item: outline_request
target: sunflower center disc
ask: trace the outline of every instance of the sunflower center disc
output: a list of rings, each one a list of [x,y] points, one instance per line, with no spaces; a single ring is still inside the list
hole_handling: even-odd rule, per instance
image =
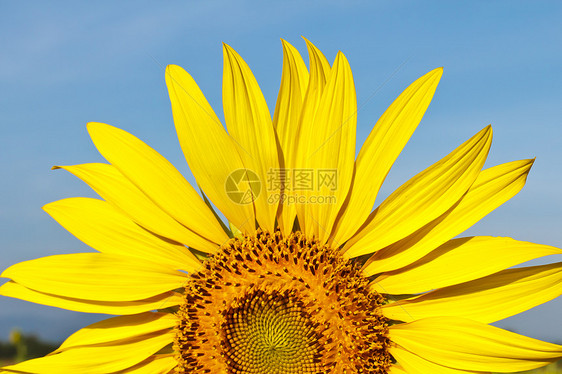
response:
[[[301,302],[295,298],[295,292],[287,290],[281,293],[277,291],[270,292],[256,291],[246,295],[225,313],[225,320],[221,328],[224,332],[223,348],[229,361],[229,370],[234,373],[303,373],[314,372],[317,368],[316,359],[319,355],[318,343],[319,339],[310,318]]]
[[[387,373],[390,366],[389,344],[387,320],[382,315],[380,308],[384,301],[384,297],[369,288],[369,282],[354,265],[337,251],[312,240],[308,240],[298,231],[285,238],[279,231],[272,234],[258,230],[255,235],[231,240],[205,262],[202,271],[191,274],[185,289],[185,300],[178,312],[179,321],[174,347],[178,364],[176,371],[180,373],[286,374],[329,373]]]

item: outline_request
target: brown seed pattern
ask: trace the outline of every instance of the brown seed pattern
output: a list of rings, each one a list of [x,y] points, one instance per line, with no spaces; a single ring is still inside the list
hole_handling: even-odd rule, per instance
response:
[[[289,374],[324,373],[387,373],[390,364],[388,326],[380,310],[385,297],[369,289],[369,282],[354,265],[335,250],[307,239],[298,231],[285,238],[280,232],[269,233],[258,230],[255,235],[232,239],[204,263],[204,269],[191,275],[185,289],[185,302],[178,311],[179,322],[174,346],[178,362],[177,373]]]

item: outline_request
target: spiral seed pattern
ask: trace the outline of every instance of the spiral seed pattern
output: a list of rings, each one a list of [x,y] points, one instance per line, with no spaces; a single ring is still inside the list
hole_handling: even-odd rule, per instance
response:
[[[285,238],[280,232],[269,233],[258,230],[255,234],[230,240],[205,262],[202,270],[191,275],[185,289],[185,301],[178,311],[179,322],[174,347],[178,364],[176,371],[180,373],[285,374],[352,373],[387,374],[391,361],[389,352],[388,325],[380,310],[385,297],[369,289],[369,280],[361,275],[360,270],[336,250],[307,239],[298,231]]]

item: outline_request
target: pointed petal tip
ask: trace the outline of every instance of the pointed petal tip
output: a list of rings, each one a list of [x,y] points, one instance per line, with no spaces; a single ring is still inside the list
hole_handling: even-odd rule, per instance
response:
[[[489,143],[490,142],[491,142],[493,138],[493,129],[491,124],[489,124],[478,133],[487,138]]]
[[[529,173],[536,159],[537,158],[534,158],[530,159],[523,159],[518,161],[524,164],[520,167],[524,169],[524,171],[523,172],[527,174]]]
[[[279,40],[281,40],[284,53],[287,49],[294,48],[291,43],[290,43],[286,40],[282,38]]]
[[[523,160],[523,161],[527,161],[527,164],[524,166],[526,170],[525,171],[526,175],[527,174],[527,176],[530,171],[536,160],[536,156],[535,158]],[[526,178],[528,176],[524,177]]]
[[[93,132],[102,131],[105,129],[114,128],[113,126],[104,123],[96,122],[88,122],[87,125],[87,130],[91,137],[93,134]]]
[[[224,42],[222,42],[223,50],[223,52],[230,52],[228,53],[234,52],[234,50],[231,46]]]
[[[420,79],[424,77],[426,77],[428,83],[429,83],[436,86],[439,82],[442,77],[443,73],[443,67],[439,67],[434,69],[423,75]]]
[[[105,136],[107,132],[113,128],[114,127],[106,124],[95,122],[90,122],[88,123],[87,124],[87,130],[90,137],[95,146],[96,142],[96,139],[99,139]]]
[[[62,169],[62,168],[61,166],[53,165],[50,170],[55,170]]]
[[[229,45],[223,42],[223,54],[224,58],[230,59],[234,58],[236,62],[236,60],[241,59],[241,57],[237,51]]]
[[[481,130],[480,129],[479,133],[486,134],[489,136],[492,136],[493,132],[493,129],[491,124],[489,124]]]
[[[430,74],[435,75],[436,78],[439,79],[442,77],[444,69],[443,67],[438,67],[430,72]]]
[[[180,67],[174,64],[168,64],[165,69],[165,73],[166,75],[171,74],[172,71]]]
[[[170,64],[166,66],[165,73],[165,78],[166,84],[169,88],[171,83],[172,84],[179,85],[177,79],[175,78],[179,76],[182,74],[188,74],[181,66],[173,64]]]
[[[316,47],[310,40],[303,36],[301,36],[304,40],[307,46],[307,48],[311,49],[315,49]]]
[[[48,214],[50,214],[49,211],[50,210],[52,205],[57,202],[55,201],[53,202],[51,202],[46,204],[41,207],[41,209],[47,213]]]
[[[286,53],[286,50],[292,45],[289,42],[282,38],[280,38],[281,41],[284,54]]]
[[[336,57],[334,63],[334,67],[338,61],[340,61],[346,65],[349,65],[349,62],[347,58],[344,53],[340,50],[339,50],[336,55]]]

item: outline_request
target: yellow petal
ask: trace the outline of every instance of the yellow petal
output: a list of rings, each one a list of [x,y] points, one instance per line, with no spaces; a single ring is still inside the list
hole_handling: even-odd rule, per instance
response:
[[[373,282],[372,287],[379,292],[394,294],[415,294],[480,278],[524,262],[540,257],[555,254],[562,254],[562,249],[554,247],[500,237],[468,237],[451,240],[413,264],[397,271],[384,273]]]
[[[138,364],[130,368],[123,371],[123,373],[146,374],[171,374],[173,369],[177,366],[178,363],[173,354],[157,354],[150,357]]]
[[[425,374],[429,373],[436,374],[484,374],[487,372],[479,371],[468,371],[446,367],[426,360],[406,350],[398,345],[392,345],[389,350],[390,353],[405,370],[404,372],[411,374]]]
[[[182,287],[186,281],[186,275],[169,267],[125,257],[101,253],[77,253],[79,254],[56,255],[23,262],[14,265],[5,270],[0,276],[11,279],[19,284],[37,291],[65,297],[103,301],[127,301],[140,300]]]
[[[529,171],[535,160],[520,160],[499,165],[482,171],[474,183],[460,201],[447,212],[440,217],[403,239],[375,253],[367,262],[363,269],[366,276],[393,270],[412,263],[426,255],[445,242],[466,230],[486,215],[518,193],[524,185]]]
[[[136,224],[105,201],[88,198],[71,198],[61,200],[45,205],[43,209],[60,224],[80,240],[100,252],[132,257],[192,272],[197,271],[201,264],[199,260],[183,245],[159,238]]]
[[[200,188],[199,187],[199,191],[204,201],[207,206],[211,211],[221,226],[222,228],[227,234],[230,238],[232,233],[229,227],[223,222],[216,209],[209,200],[202,189]]]
[[[329,73],[328,79],[314,113],[310,110],[304,112],[302,116],[310,118],[302,120],[302,144],[299,144],[299,152],[296,171],[304,171],[308,173],[308,181],[307,185],[297,187],[299,178],[295,175],[294,188],[295,193],[300,193],[308,199],[307,203],[299,209],[304,210],[299,217],[299,223],[302,215],[306,234],[317,238],[322,242],[326,242],[332,229],[337,213],[344,202],[351,184],[355,154],[355,132],[357,119],[356,115],[357,107],[353,78],[349,64],[341,51],[336,58],[333,69]],[[315,97],[305,104],[313,106]],[[311,64],[315,54],[311,53]],[[311,70],[316,76],[315,68]],[[318,84],[311,81],[311,85]],[[311,96],[307,93],[307,100]]]
[[[300,118],[304,97],[308,83],[309,74],[302,58],[296,49],[286,41],[282,40],[284,56],[281,83],[273,119],[273,123],[283,155],[283,165],[280,165],[285,172],[273,175],[279,179],[273,181],[286,184],[281,189],[282,194],[293,197],[293,192],[290,187],[291,179],[291,173],[295,168],[300,136]],[[283,203],[279,223],[280,228],[285,235],[289,235],[292,230],[296,214],[296,205],[286,198],[281,201]]]
[[[77,347],[82,346],[101,344],[115,343],[121,340],[129,340],[139,337],[143,335],[157,332],[175,327],[178,321],[175,315],[168,313],[159,313],[147,312],[142,314],[115,317],[103,320],[81,329],[69,336],[53,354]]]
[[[300,122],[301,133],[306,136],[306,143],[312,140],[314,134],[311,130],[311,125],[316,114],[322,95],[326,83],[331,70],[330,64],[324,55],[315,45],[305,38],[304,39],[306,43],[309,56],[310,71],[308,84],[304,98]]]
[[[389,330],[392,341],[406,349],[425,359],[444,366],[466,370],[504,372],[511,372],[529,370],[548,364],[562,358],[562,346],[557,345],[530,338],[463,318],[447,317],[436,317],[419,320],[414,322],[390,326]]]
[[[174,338],[174,332],[166,332],[146,335],[127,343],[114,345],[110,344],[94,346],[77,347],[60,353],[26,361],[5,367],[2,369],[23,372],[47,374],[74,373],[88,374],[111,373],[129,368],[144,360],[172,342]]]
[[[59,166],[53,167],[64,169],[78,177],[86,183],[103,198],[139,225],[161,236],[203,251],[210,252],[216,251],[217,245],[190,230],[181,224],[161,209],[112,165],[100,163],[85,164],[69,166]]]
[[[490,323],[519,313],[558,297],[562,294],[562,262],[553,264],[505,270],[495,274],[464,283],[439,289],[413,298],[401,300],[384,306],[383,311],[388,318],[405,321],[410,321],[433,316],[453,316],[464,317],[484,323]],[[482,263],[490,260],[485,257],[481,259]]]
[[[307,234],[316,237],[321,242],[326,242],[330,234],[338,212],[343,204],[348,193],[353,175],[355,152],[356,113],[357,109],[354,83],[349,63],[341,51],[337,56],[325,86],[315,114],[311,123],[302,125],[308,125],[310,133],[306,147],[303,151],[303,164],[305,168],[312,170],[311,188],[305,192],[307,197],[316,199],[307,202],[304,207],[305,215],[305,230]]]
[[[484,163],[491,144],[492,133],[489,125],[448,155],[433,165],[412,178],[393,193],[370,215],[368,224],[346,243],[345,249],[348,256],[355,257],[377,251],[409,235],[440,216],[452,207],[466,193],[477,177]]]
[[[309,56],[310,74],[307,88],[302,107],[301,115],[299,121],[299,135],[295,167],[292,176],[291,187],[293,191],[292,196],[299,196],[308,197],[308,191],[297,187],[302,181],[306,188],[311,167],[309,148],[313,147],[317,140],[312,124],[318,111],[318,108],[327,79],[331,69],[329,64],[326,58],[318,48],[314,46],[311,42],[304,38],[306,42]],[[307,227],[311,225],[308,221],[315,217],[306,217],[306,203],[301,201],[298,198],[294,200],[301,231],[311,237],[314,233],[312,232],[307,232]]]
[[[274,197],[280,192],[279,188],[267,185],[268,175],[272,170],[279,170],[279,163],[276,137],[268,107],[256,80],[247,64],[232,48],[224,43],[223,103],[226,125],[230,134],[240,147],[240,155],[246,167],[258,176],[261,186],[261,191],[254,201],[256,216],[259,226],[273,233],[278,204]]]
[[[388,374],[408,374],[410,373],[406,371],[401,367],[395,364],[393,364],[389,369]]]
[[[10,281],[0,286],[0,295],[19,299],[35,303],[79,312],[108,314],[115,315],[131,315],[157,309],[163,309],[181,304],[184,300],[183,295],[173,292],[168,292],[142,300],[116,302],[104,301],[97,301],[63,297],[41,292],[35,291],[12,281]]]
[[[216,244],[222,244],[229,238],[202,199],[176,168],[161,155],[137,138],[123,130],[102,123],[88,123],[88,130],[93,141],[99,152],[125,176],[162,209],[179,222],[191,230]]]
[[[418,125],[431,101],[442,74],[443,68],[438,68],[422,76],[409,86],[391,105],[378,120],[359,152],[355,166],[355,175],[347,204],[338,217],[338,223],[333,234],[333,242],[338,243],[343,243],[353,235],[365,221],[371,212],[378,192],[390,169]]]
[[[166,81],[171,102],[174,121],[180,144],[188,164],[200,187],[209,198],[226,217],[247,232],[253,232],[255,219],[252,204],[238,204],[229,197],[225,188],[225,184],[230,174],[236,170],[245,169],[244,165],[233,140],[226,132],[212,108],[194,80],[185,70],[178,66],[171,65],[166,68]]]
[[[319,102],[321,95],[331,69],[329,62],[321,51],[311,42],[307,39],[303,37],[306,43],[309,55],[310,71],[310,79],[306,94],[307,99],[313,99],[309,96],[314,96],[317,98],[313,101]],[[312,109],[314,106],[308,108]]]

